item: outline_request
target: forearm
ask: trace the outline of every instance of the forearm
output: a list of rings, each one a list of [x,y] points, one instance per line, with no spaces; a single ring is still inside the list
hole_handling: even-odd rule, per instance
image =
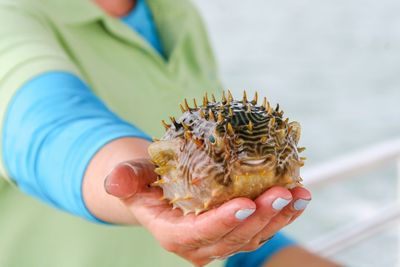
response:
[[[16,183],[21,190],[42,200],[58,208],[92,221],[98,221],[98,218],[89,211],[84,200],[82,189],[84,175],[87,169],[95,155],[101,155],[104,148],[112,145],[116,140],[136,137],[149,140],[149,137],[133,125],[124,121],[111,111],[93,94],[88,86],[76,76],[68,73],[54,72],[43,74],[31,80],[22,87],[14,97],[9,106],[4,126],[3,143],[4,162],[10,176]],[[114,150],[113,154],[106,156],[113,159],[118,155],[126,155],[119,152],[117,155]],[[144,152],[143,146],[138,145],[137,149]],[[139,144],[146,143],[146,141],[137,142]],[[104,167],[108,165],[102,161]]]
[[[283,249],[272,256],[262,267],[279,267],[283,266],[288,267],[338,267],[342,266],[327,259],[323,258],[304,249],[299,246],[290,246],[284,249]]]
[[[137,224],[137,220],[133,216],[126,206],[117,198],[108,194],[107,193],[104,188],[105,179],[108,173],[119,163],[130,160],[142,158],[147,154],[147,148],[150,142],[146,140],[138,138],[122,138],[113,141],[106,145],[100,150],[96,154],[92,159],[86,171],[83,182],[83,196],[86,205],[92,214],[101,220],[113,223],[124,224]]]

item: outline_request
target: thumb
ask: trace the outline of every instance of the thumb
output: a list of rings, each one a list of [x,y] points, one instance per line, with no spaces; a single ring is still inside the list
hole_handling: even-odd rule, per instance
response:
[[[157,176],[154,172],[154,165],[147,159],[137,159],[139,160],[134,160],[120,163],[108,174],[105,180],[104,185],[105,191],[109,194],[122,199],[130,198],[136,194],[141,192],[147,189],[147,186],[156,180]]]

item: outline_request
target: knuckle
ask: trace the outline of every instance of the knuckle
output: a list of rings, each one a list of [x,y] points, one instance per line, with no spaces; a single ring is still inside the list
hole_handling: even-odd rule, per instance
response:
[[[227,256],[232,254],[236,252],[237,250],[238,249],[234,249],[234,250],[230,248],[230,249],[223,245],[221,245],[214,248],[212,254],[209,258],[216,259],[216,260],[220,260],[226,258]]]
[[[184,236],[186,237],[180,237],[177,241],[177,243],[181,245],[181,246],[188,247],[195,247],[196,241],[193,237],[189,236]]]
[[[293,207],[289,207],[288,209],[284,209],[281,213],[285,218],[290,218],[296,214],[298,212],[296,211],[295,211]]]
[[[205,237],[197,235],[189,235],[191,236],[187,236],[180,240],[180,243],[184,246],[190,248],[197,248],[201,247],[214,243],[210,238]]]
[[[258,237],[254,237],[256,238],[253,238],[250,242],[240,249],[242,251],[253,251],[259,248],[260,244],[260,238]]]
[[[191,243],[200,246],[204,246],[208,245],[213,244],[219,239],[217,236],[212,236],[204,230],[200,230],[195,234],[191,235]],[[191,233],[195,233],[194,231]]]
[[[216,242],[215,238],[208,237],[204,237],[202,238],[196,238],[195,240],[195,244],[199,245],[200,246],[205,246],[213,244]]]
[[[160,242],[161,246],[166,250],[169,252],[176,253],[179,251],[179,246],[177,244],[170,242]]]
[[[235,220],[228,218],[224,218],[226,219],[221,220],[220,223],[222,227],[222,228],[226,229],[230,229],[238,225],[238,222]]]
[[[252,242],[246,245],[244,250],[242,251],[253,251],[258,249],[260,245],[259,244],[258,242]]]
[[[246,244],[250,242],[250,239],[246,236],[236,234],[232,234],[227,236],[224,238],[225,243],[227,243],[229,245],[242,245]]]
[[[270,210],[266,210],[263,212],[258,212],[255,217],[254,215],[254,220],[258,221],[257,222],[257,225],[264,225],[271,221],[271,220],[279,214],[280,213],[272,209]]]
[[[272,219],[272,222],[280,225],[284,225],[288,224],[288,223],[293,216],[294,214],[294,212],[289,211],[285,210],[280,213]]]
[[[264,224],[264,225],[270,221],[271,221],[271,220],[275,214],[262,213],[261,215],[260,213],[257,219],[258,219],[259,226],[260,225]]]

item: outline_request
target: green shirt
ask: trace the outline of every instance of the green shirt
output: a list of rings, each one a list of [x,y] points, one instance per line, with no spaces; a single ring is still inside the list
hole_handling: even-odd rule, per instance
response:
[[[179,112],[178,103],[185,97],[199,97],[207,90],[218,90],[219,82],[215,64],[202,21],[191,3],[185,0],[147,0],[153,15],[167,59],[165,60],[137,34],[117,19],[106,15],[103,11],[90,1],[75,0],[7,1],[2,0],[0,7],[0,132],[7,106],[15,92],[28,80],[47,71],[68,71],[81,77],[106,104],[115,112],[153,136],[160,136],[163,131],[159,121]],[[95,225],[49,207],[19,193],[17,189],[0,179],[0,266],[190,266],[186,262],[172,254],[165,252],[142,227],[128,227]],[[7,175],[0,161],[0,173],[5,179]]]

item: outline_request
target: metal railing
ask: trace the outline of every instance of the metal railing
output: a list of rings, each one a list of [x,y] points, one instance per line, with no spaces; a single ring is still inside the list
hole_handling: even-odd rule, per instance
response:
[[[374,215],[360,221],[351,223],[342,228],[326,234],[308,243],[306,247],[319,254],[325,256],[331,256],[337,252],[355,244],[391,226],[400,220],[400,138],[393,140],[387,141],[359,151],[311,168],[305,169],[302,173],[302,177],[307,177],[305,185],[314,189],[320,187],[322,187],[339,180],[348,179],[375,169],[393,164],[397,164],[397,186],[397,202],[382,209]]]

